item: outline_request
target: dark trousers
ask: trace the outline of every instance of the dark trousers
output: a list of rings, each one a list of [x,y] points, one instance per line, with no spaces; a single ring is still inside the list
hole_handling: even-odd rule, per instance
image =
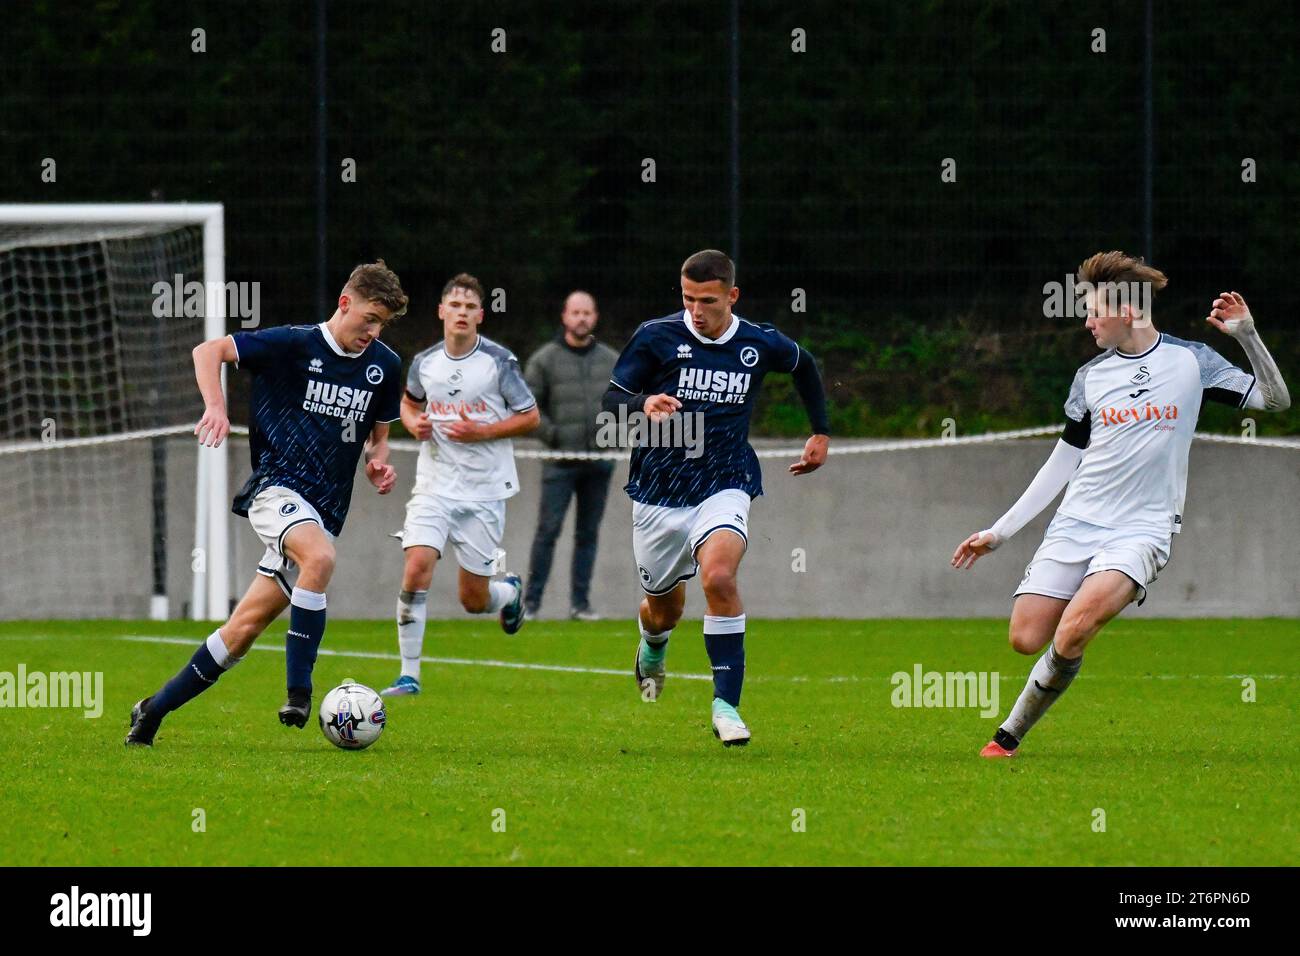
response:
[[[525,606],[534,609],[539,607],[552,565],[555,545],[563,524],[570,498],[576,496],[576,523],[571,575],[571,610],[588,610],[590,582],[596,558],[599,529],[606,503],[614,463],[607,461],[575,461],[544,462],[542,488],[537,529],[531,550],[529,575],[525,593]]]

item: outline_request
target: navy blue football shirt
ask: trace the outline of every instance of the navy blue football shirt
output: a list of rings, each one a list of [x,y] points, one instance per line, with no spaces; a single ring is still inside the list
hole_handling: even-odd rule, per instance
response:
[[[338,535],[347,516],[357,464],[375,422],[388,423],[398,418],[402,391],[401,359],[377,338],[362,353],[346,353],[323,325],[285,326],[233,334],[239,367],[253,372],[249,447],[253,473],[234,500],[233,513],[245,516],[254,497],[265,487],[280,486],[295,490],[319,512],[327,532]]]
[[[799,345],[769,325],[751,323],[733,314],[731,325],[714,341],[697,333],[685,311],[641,324],[621,354],[612,373],[611,383],[630,394],[668,394],[682,402],[681,414],[704,413],[703,450],[697,458],[688,457],[686,448],[641,446],[632,451],[629,481],[624,490],[634,501],[666,507],[694,506],[719,491],[738,488],[755,498],[762,493],[760,464],[748,440],[749,424],[764,375],[769,371],[791,373],[799,361]]]

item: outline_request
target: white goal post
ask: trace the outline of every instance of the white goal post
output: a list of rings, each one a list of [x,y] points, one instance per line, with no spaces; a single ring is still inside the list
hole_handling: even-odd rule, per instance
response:
[[[130,348],[119,341],[139,332],[143,322],[160,322],[141,307],[142,286],[171,268],[166,237],[169,230],[185,230],[186,262],[202,268],[204,299],[201,336],[197,324],[176,332],[157,332],[153,341],[183,333],[194,341],[225,336],[226,306],[223,205],[214,203],[0,204],[0,257],[6,257],[0,277],[0,321],[29,332],[32,339],[54,333],[68,349],[84,348],[76,374],[97,375],[95,348],[101,349],[108,365]],[[216,449],[198,449],[193,550],[186,555],[193,573],[189,615],[195,619],[225,618],[230,598],[229,562],[230,528],[228,481],[228,441]],[[133,428],[131,422],[148,420],[126,412],[117,417],[105,413],[79,424],[72,439],[32,440],[33,422],[42,421],[40,411],[22,407],[4,422],[0,453],[18,458],[51,453],[52,446],[70,457],[117,443],[184,434],[186,428],[173,418],[167,427]],[[28,373],[42,361],[23,356],[21,350],[5,358],[9,385],[29,374],[36,382],[26,404],[37,405],[44,400],[42,383],[52,381],[67,392],[76,392],[73,374],[59,367]],[[178,391],[183,373],[189,383],[188,402],[197,394],[188,360],[187,342],[169,341],[170,351],[151,356],[156,365],[167,364],[167,388]],[[155,582],[148,608],[151,617],[168,617],[167,601]],[[129,310],[120,321],[115,314],[84,334],[79,328],[92,316]],[[138,382],[112,386],[111,395],[125,394],[138,406]],[[45,466],[29,479],[38,493],[56,466]],[[169,396],[159,396],[160,371],[149,399],[154,409],[165,408]],[[76,547],[77,538],[64,527],[59,548]],[[80,335],[98,335],[104,343],[86,347],[76,341]],[[93,261],[87,250],[112,247],[116,260],[107,253]],[[153,239],[144,253],[132,253],[129,243]],[[92,485],[100,476],[79,475],[76,480]],[[97,534],[94,525],[84,527],[82,541]],[[50,545],[39,541],[30,546],[37,555]],[[84,406],[96,404],[90,397],[75,396]],[[192,233],[201,229],[201,253]],[[121,379],[130,377],[119,367],[114,371]]]

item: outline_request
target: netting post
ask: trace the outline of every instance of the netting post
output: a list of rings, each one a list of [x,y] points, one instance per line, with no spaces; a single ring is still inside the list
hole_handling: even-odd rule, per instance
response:
[[[207,618],[207,555],[209,542],[208,525],[209,518],[207,484],[209,470],[207,457],[196,446],[195,517],[194,550],[197,554],[191,554],[191,565],[194,569],[192,578],[189,617],[194,620],[203,620]],[[195,564],[195,556],[201,556],[201,563]]]
[[[204,486],[206,501],[199,505],[207,509],[207,539],[205,552],[207,585],[206,616],[210,619],[224,620],[228,614],[230,596],[229,573],[228,438],[217,448],[200,448],[198,452],[199,467],[206,472]],[[224,217],[222,207],[216,206],[204,221],[204,269],[206,300],[205,317],[205,339],[222,338],[226,333],[226,309],[224,255]],[[224,392],[226,378],[223,366],[221,382]]]

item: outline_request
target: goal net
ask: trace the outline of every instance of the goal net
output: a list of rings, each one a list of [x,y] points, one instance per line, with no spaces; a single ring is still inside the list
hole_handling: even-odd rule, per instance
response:
[[[224,563],[208,541],[212,512],[200,495],[217,483],[209,474],[224,454],[205,462],[190,433],[202,412],[189,352],[215,329],[224,334],[224,310],[204,292],[186,299],[186,291],[206,290],[205,279],[220,282],[220,206],[150,205],[146,206],[0,206],[0,485],[0,615],[6,618],[168,617],[186,611],[206,617],[212,563]]]

